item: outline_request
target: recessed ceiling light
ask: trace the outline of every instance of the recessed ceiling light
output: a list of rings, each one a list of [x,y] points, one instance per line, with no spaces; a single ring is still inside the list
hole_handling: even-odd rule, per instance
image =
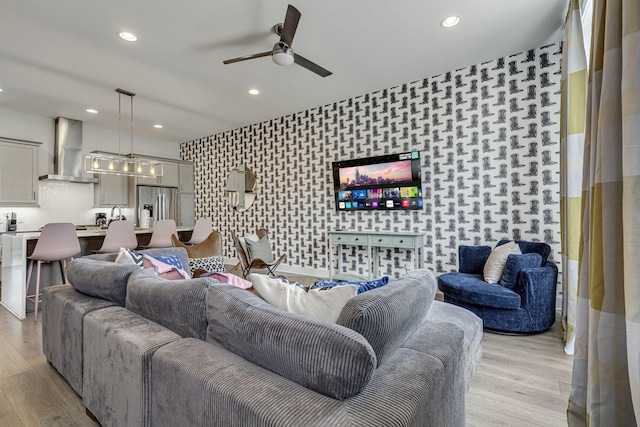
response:
[[[160,124],[156,124],[152,127],[159,129],[162,129],[163,127],[164,126]]]
[[[446,28],[454,27],[455,26],[461,22],[461,17],[456,15],[453,15],[446,18],[441,22],[441,26],[442,26]]]
[[[4,90],[0,88],[0,92],[2,92]]]
[[[90,108],[85,110],[87,111],[86,112],[93,114],[97,114],[98,112],[97,110]]]
[[[123,31],[118,33],[118,36],[124,40],[127,41],[133,42],[138,40],[137,36],[134,34],[129,32]]]
[[[254,95],[258,95],[260,93],[259,90],[255,89],[251,89],[247,92],[249,92],[249,94]]]

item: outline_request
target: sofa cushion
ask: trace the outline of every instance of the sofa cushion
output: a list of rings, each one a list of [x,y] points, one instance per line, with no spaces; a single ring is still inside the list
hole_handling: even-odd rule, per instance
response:
[[[484,281],[491,284],[495,284],[499,283],[501,277],[509,254],[520,254],[521,252],[519,247],[514,241],[501,246],[497,246],[491,253],[484,266],[483,273]]]
[[[537,253],[541,255],[542,259],[542,266],[547,262],[551,252],[551,247],[547,243],[541,242],[533,242],[518,240],[514,242],[516,242],[520,248],[521,253]],[[496,245],[496,247],[503,245],[511,241],[504,239],[499,241]]]
[[[211,278],[203,278],[183,280],[166,280],[155,276],[151,271],[139,269],[132,273],[129,280],[125,307],[130,310],[171,330],[183,337],[191,337],[205,340],[207,326],[205,300],[207,291],[211,284],[219,282]]]
[[[482,274],[484,266],[492,251],[491,247],[487,246],[471,246],[461,245],[458,250],[459,254],[459,270],[461,273]]]
[[[362,293],[349,300],[343,309],[337,323],[357,332],[366,338],[376,353],[378,366],[390,357],[395,351],[422,323],[428,314],[436,293],[436,281],[432,270],[414,270],[402,278],[392,282],[385,286]]]
[[[322,394],[340,400],[356,395],[369,383],[376,366],[376,355],[366,339],[354,331],[335,324],[320,321],[280,310],[250,292],[230,285],[220,284],[210,288],[207,297],[207,317],[209,324],[206,340],[218,342],[228,350],[255,364]]]
[[[104,261],[87,258],[78,258],[69,262],[66,272],[69,282],[80,292],[86,295],[104,299],[112,302],[120,306],[124,306],[126,297],[128,277],[134,271],[141,268],[134,264],[120,264],[108,261]]]
[[[277,308],[288,312],[306,316],[327,322],[336,323],[342,309],[349,299],[357,295],[357,287],[353,285],[340,286],[326,290],[315,289],[307,290],[294,283],[289,283],[280,279],[258,274],[250,274],[249,279],[260,297]]]
[[[525,254],[510,254],[507,259],[503,273],[501,278],[499,284],[509,289],[515,289],[518,282],[518,277],[521,271],[526,268],[534,268],[541,267],[542,257],[537,253],[529,253]]]
[[[463,273],[454,272],[441,275],[438,279],[438,287],[443,293],[449,297],[466,303],[490,307],[508,309],[518,309],[521,304],[521,300],[520,295],[513,291],[502,286],[487,283],[483,280],[483,276]]]

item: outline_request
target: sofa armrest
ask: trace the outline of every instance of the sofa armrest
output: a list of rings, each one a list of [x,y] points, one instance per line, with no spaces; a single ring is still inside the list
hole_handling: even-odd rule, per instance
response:
[[[555,301],[556,295],[557,280],[558,270],[556,265],[551,262],[547,262],[544,266],[536,268],[522,269],[518,278],[518,283],[514,291],[518,293],[521,297],[521,307],[526,308],[534,304],[543,306],[551,300]]]

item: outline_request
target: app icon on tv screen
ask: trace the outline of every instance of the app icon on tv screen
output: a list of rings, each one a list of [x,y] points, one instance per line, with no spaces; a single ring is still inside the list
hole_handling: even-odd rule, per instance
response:
[[[340,201],[347,200],[351,200],[352,198],[352,193],[349,189],[349,191],[339,191],[338,194],[338,198]]]
[[[400,190],[400,197],[405,198],[418,197],[418,188],[417,186],[414,186],[410,187],[401,187]]]
[[[378,206],[378,201],[373,201],[371,207],[375,209],[377,209],[379,205]]]
[[[383,192],[383,198],[391,199],[394,198],[399,198],[400,196],[400,192],[399,188],[395,187],[396,188],[384,188],[382,194]]]
[[[363,200],[367,198],[367,190],[352,190],[352,196],[354,200]]]
[[[348,209],[350,209],[352,204],[351,202],[346,202],[345,204],[345,208]]]
[[[373,188],[375,189],[369,189],[369,198],[372,199],[380,199],[382,196],[382,189],[378,188]]]

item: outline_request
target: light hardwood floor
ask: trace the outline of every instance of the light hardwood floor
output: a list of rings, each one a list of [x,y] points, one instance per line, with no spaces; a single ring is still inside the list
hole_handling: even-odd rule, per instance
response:
[[[572,358],[563,354],[559,323],[557,321],[552,329],[542,334],[531,336],[514,336],[500,335],[484,332],[483,357],[467,397],[467,426],[566,426],[565,416],[571,377]],[[6,309],[0,306],[0,427],[62,426],[98,426],[86,416],[80,399],[69,386],[46,361],[41,351],[41,322],[34,323],[32,317],[22,322],[13,317]]]

